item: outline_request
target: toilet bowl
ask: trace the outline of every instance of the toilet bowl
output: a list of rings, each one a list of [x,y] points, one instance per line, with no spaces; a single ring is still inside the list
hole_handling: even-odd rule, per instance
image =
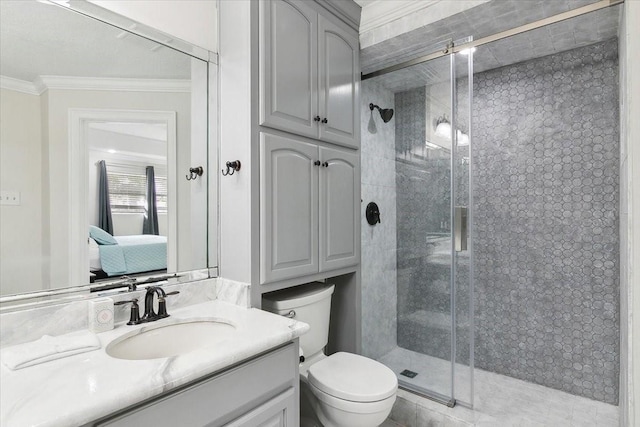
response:
[[[339,352],[311,365],[308,369],[306,379],[313,397],[311,404],[316,415],[325,427],[367,427],[378,426],[383,423],[388,416],[395,401],[397,388],[397,379],[393,371],[381,364],[365,357],[349,353]]]
[[[308,426],[321,425],[325,427],[376,427],[383,423],[390,413],[396,398],[397,386],[397,378],[393,371],[377,361],[356,354],[341,352],[326,356],[323,351],[328,339],[329,320],[331,296],[335,285],[309,284],[270,294],[263,299],[263,308],[272,312],[294,318],[310,325],[310,331],[300,338],[301,353],[307,358],[300,364],[301,394],[301,425]]]

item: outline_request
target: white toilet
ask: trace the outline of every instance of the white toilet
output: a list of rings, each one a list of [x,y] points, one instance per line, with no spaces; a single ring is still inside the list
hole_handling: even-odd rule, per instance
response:
[[[398,382],[394,372],[379,362],[356,354],[341,352],[326,356],[323,351],[328,341],[328,336],[331,300],[335,285],[317,284],[309,284],[265,295],[263,302],[263,309],[310,324],[310,331],[300,338],[301,355],[305,358],[300,364],[301,394],[301,425],[315,425],[310,421],[317,417],[324,427],[376,427],[383,423],[390,413],[395,400]],[[308,413],[310,407],[314,414]]]

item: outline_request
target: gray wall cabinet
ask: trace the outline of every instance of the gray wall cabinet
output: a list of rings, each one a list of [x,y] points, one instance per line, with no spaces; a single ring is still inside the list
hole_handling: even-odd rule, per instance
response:
[[[260,221],[261,239],[261,284],[357,265],[359,261],[358,227],[359,201],[359,157],[355,151],[324,147],[283,136],[262,132],[261,137],[261,177],[260,181],[261,197]]]
[[[357,32],[314,3],[297,0],[269,0],[260,2],[260,88],[260,125],[269,127],[354,148],[359,148],[359,106],[357,101],[359,94],[359,45]]]

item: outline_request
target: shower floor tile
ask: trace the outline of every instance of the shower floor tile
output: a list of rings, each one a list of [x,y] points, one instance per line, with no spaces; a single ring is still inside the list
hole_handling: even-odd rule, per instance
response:
[[[516,379],[475,368],[474,383],[474,408],[470,409],[462,403],[450,408],[404,390],[399,390],[397,402],[391,417],[403,427],[438,425],[457,426],[506,427],[515,426],[564,427],[617,427],[619,423],[618,407]],[[414,378],[401,377],[403,382],[432,390],[445,395],[450,395],[450,362],[400,348],[396,348],[378,360],[398,373],[406,368],[419,374]],[[456,365],[456,394],[469,393],[470,385],[469,369],[462,365]]]
[[[446,360],[426,355],[399,347],[396,348],[377,360],[383,363],[394,371],[397,375],[406,370],[410,370],[419,374],[412,378],[402,375],[398,376],[400,382],[404,384],[424,389],[433,391],[445,396],[451,396],[451,362]],[[456,364],[456,368],[455,393],[460,401],[470,402],[470,375],[468,366]]]

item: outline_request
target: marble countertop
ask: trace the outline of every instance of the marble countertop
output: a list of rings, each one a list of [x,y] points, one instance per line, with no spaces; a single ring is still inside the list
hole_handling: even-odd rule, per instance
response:
[[[169,318],[138,326],[117,325],[114,330],[97,334],[102,345],[101,349],[13,371],[0,363],[0,426],[75,426],[82,425],[178,387],[257,355],[294,339],[308,331],[309,325],[256,309],[248,309],[218,301],[211,301],[174,310]],[[209,347],[205,346],[187,354],[166,358],[146,360],[125,360],[112,358],[105,353],[106,345],[122,335],[184,320],[184,319],[221,319],[236,326],[236,333],[230,338]]]

